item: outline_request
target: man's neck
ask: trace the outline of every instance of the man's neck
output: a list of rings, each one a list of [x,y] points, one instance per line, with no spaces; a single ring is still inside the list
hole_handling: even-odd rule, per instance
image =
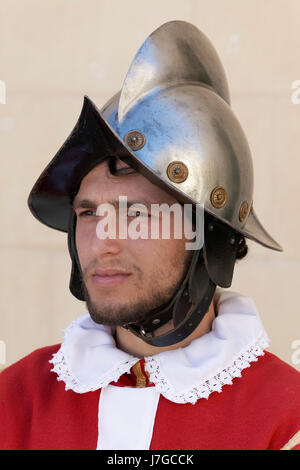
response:
[[[141,358],[154,355],[164,351],[171,350],[184,347],[190,344],[193,340],[202,336],[210,331],[212,326],[212,323],[215,317],[215,310],[214,303],[212,300],[208,311],[196,329],[186,338],[182,341],[173,345],[162,347],[156,347],[148,344],[123,327],[119,326],[116,327],[116,344],[118,348],[136,357]],[[157,329],[154,336],[158,336],[164,334],[172,328],[172,319],[170,322]]]

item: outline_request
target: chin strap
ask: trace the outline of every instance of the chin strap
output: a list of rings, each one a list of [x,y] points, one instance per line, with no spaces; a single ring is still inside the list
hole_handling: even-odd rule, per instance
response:
[[[189,272],[181,287],[169,306],[163,310],[156,314],[152,315],[148,321],[141,324],[133,323],[122,326],[150,345],[160,347],[175,344],[181,341],[190,335],[200,323],[207,312],[215,292],[216,286],[209,278],[204,262],[198,251],[194,253],[192,264],[194,263],[193,270],[199,284],[197,291],[198,302],[193,302],[194,293],[191,286],[193,277]],[[153,332],[173,318],[174,329],[160,336],[154,336]]]
[[[150,345],[162,347],[178,343],[190,335],[200,323],[209,309],[217,285],[230,288],[238,246],[242,238],[236,231],[209,214],[205,212],[204,233],[204,242],[203,249],[195,251],[187,274],[180,288],[168,306],[159,311],[149,312],[149,318],[146,322],[122,325],[128,330]],[[165,324],[173,318],[173,329],[162,335],[154,336],[155,330]]]

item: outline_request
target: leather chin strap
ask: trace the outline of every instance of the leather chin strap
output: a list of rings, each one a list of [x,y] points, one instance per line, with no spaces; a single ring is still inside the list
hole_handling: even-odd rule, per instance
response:
[[[204,263],[202,250],[198,250],[194,252],[190,268],[179,290],[168,306],[162,310],[149,316],[148,321],[141,324],[128,324],[123,326],[147,343],[153,346],[167,346],[178,343],[190,335],[199,324],[209,309],[216,287],[209,277]],[[152,336],[156,329],[173,319],[174,328],[166,333],[158,336]]]
[[[160,347],[175,344],[183,340],[191,334],[200,323],[208,311],[215,292],[216,286],[227,287],[231,285],[238,244],[242,238],[237,232],[211,215],[205,212],[204,229],[204,243],[203,248],[194,251],[189,269],[178,291],[167,306],[161,307],[150,312],[147,321],[140,323],[129,323],[122,326],[150,345]],[[68,246],[72,262],[72,269],[70,281],[70,290],[73,295],[80,300],[85,300],[82,288],[81,271],[75,241],[76,213],[71,209],[68,237]],[[156,330],[170,321],[173,320],[173,329],[164,334],[157,336],[153,335]]]

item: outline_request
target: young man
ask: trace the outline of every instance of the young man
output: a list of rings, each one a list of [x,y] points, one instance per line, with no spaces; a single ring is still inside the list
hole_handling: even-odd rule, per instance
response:
[[[39,178],[29,197],[29,208],[41,222],[53,228],[68,232],[68,243],[72,264],[70,290],[77,298],[86,302],[88,313],[77,319],[68,327],[62,344],[40,349],[5,370],[0,377],[0,448],[12,449],[300,449],[299,373],[266,350],[268,339],[253,300],[240,294],[222,289],[230,287],[235,262],[247,253],[246,236],[271,249],[282,250],[279,244],[264,230],[253,210],[253,183],[251,155],[243,132],[231,109],[225,73],[215,51],[205,36],[193,26],[184,22],[176,21],[165,24],[149,36],[138,52],[130,68],[120,94],[114,96],[101,112],[86,97],[79,120],[69,138]]]

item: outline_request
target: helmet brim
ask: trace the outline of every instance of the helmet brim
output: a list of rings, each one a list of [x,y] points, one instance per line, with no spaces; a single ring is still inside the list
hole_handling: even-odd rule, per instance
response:
[[[92,101],[85,95],[81,112],[78,120],[70,135],[35,183],[28,197],[28,205],[35,218],[49,227],[64,232],[68,232],[73,199],[79,188],[82,179],[92,168],[110,156],[114,155],[127,160],[144,176],[153,183],[161,187],[183,203],[198,203],[164,180],[142,161],[138,157],[126,144],[112,128]],[[238,232],[246,237],[268,248],[278,251],[283,251],[282,247],[269,235],[260,222],[252,206],[245,224]],[[233,228],[228,222],[220,217],[221,221]],[[204,207],[208,213],[214,214]]]

